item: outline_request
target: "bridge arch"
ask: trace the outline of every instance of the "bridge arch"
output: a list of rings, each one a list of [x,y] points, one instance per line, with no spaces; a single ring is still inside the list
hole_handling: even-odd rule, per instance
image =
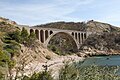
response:
[[[50,35],[54,32],[50,30]]]
[[[78,36],[76,32],[75,33],[75,39],[77,39],[77,35]]]
[[[34,32],[34,30],[32,29],[30,29],[30,33]]]
[[[35,31],[36,37],[39,41],[39,30],[36,29]]]
[[[72,31],[72,36],[74,36],[74,33]]]
[[[45,30],[45,40],[47,40],[49,33],[48,35],[48,30]]]
[[[88,34],[84,33],[84,37],[86,40],[87,36],[87,35]]]
[[[69,36],[70,40],[71,38],[73,42],[74,41],[75,44],[78,51],[79,47],[78,42],[76,40],[70,33],[64,32],[55,32],[51,34],[47,39],[44,44],[45,44],[45,47],[47,47],[52,37],[56,36],[55,35],[63,33],[64,34],[68,36]]]
[[[81,41],[83,44],[84,38],[84,33],[81,33]]]
[[[80,36],[81,36],[79,32],[78,34],[78,40],[80,44],[81,42]]]
[[[43,44],[45,40],[44,37],[44,30],[40,30],[40,40]]]

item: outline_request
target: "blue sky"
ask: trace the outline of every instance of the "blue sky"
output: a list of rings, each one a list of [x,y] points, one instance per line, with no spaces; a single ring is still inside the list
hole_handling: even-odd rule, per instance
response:
[[[15,21],[20,24],[34,25],[47,23],[59,21],[65,21],[69,22],[73,21],[74,22],[78,22],[90,20],[95,20],[103,22],[105,22],[118,26],[120,26],[120,0],[0,0],[0,16],[8,18]]]

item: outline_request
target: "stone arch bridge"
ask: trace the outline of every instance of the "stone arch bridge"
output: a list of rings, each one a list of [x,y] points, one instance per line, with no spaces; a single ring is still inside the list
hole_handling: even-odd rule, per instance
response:
[[[47,46],[51,38],[57,34],[63,33],[64,34],[67,36],[69,36],[72,40],[73,38],[73,40],[75,43],[77,47],[77,49],[79,49],[81,44],[83,44],[83,43],[91,33],[92,32],[85,32],[81,31],[69,30],[58,29],[52,28],[48,28],[34,27],[24,27],[28,30],[29,34],[33,32],[35,33],[37,38],[44,46],[44,47],[48,47]],[[21,28],[22,30],[22,27]]]

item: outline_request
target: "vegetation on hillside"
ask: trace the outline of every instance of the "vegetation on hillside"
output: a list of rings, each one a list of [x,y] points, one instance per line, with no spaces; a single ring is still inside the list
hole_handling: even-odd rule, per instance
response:
[[[110,33],[106,32],[108,33],[95,34],[88,37],[88,38],[81,47],[82,50],[84,47],[85,46],[89,47],[88,48],[100,50],[106,51],[115,50],[119,51],[120,49],[120,33]]]
[[[59,72],[59,77],[58,75],[57,79],[54,79],[54,77],[52,77],[50,72],[45,72],[45,71],[38,73],[33,74],[31,77],[29,77],[25,76],[22,80],[118,80],[120,79],[120,75],[118,75],[119,67],[120,66],[99,66],[95,65],[85,66],[81,66],[80,67],[81,61],[79,65],[79,63],[75,63],[75,62],[71,64],[69,63],[64,63],[66,64],[62,67],[64,68],[61,68]]]
[[[34,73],[31,77],[25,76],[24,76],[22,80],[53,80],[53,77],[52,77],[50,72],[48,71],[42,71],[44,72]]]
[[[64,29],[72,30],[85,31],[87,27],[85,23],[86,22],[80,22],[76,23],[72,22],[53,22],[55,23],[50,23],[42,25],[38,25],[34,27],[42,27],[47,28],[51,28]]]
[[[3,21],[1,22],[0,23],[0,31],[3,32],[8,32],[6,33],[12,32],[20,29],[16,26],[14,25],[12,25],[4,21]]]
[[[12,80],[12,76],[13,77],[11,73],[12,68],[14,67],[16,63],[14,59],[13,60],[14,56],[19,56],[21,51],[21,45],[19,44],[22,44],[28,47],[31,47],[32,44],[34,44],[34,42],[36,39],[36,37],[34,33],[31,33],[30,36],[25,28],[21,29],[23,30],[21,32],[18,27],[12,25],[6,22],[0,22],[0,74],[4,76],[0,76],[0,79],[4,78],[7,79],[8,71],[9,73],[9,79]]]
[[[75,22],[58,22],[50,23],[42,25],[38,25],[34,27],[54,28],[63,29],[71,30],[86,31],[96,33],[90,36],[89,37],[83,44],[82,47],[80,44],[80,50],[84,50],[82,49],[86,46],[91,49],[94,49],[106,51],[108,50],[108,51],[112,49],[114,50],[118,50],[118,51],[120,50],[120,46],[119,42],[120,38],[119,34],[120,32],[120,28],[118,27],[113,26],[109,24],[96,21],[91,20],[87,22],[79,22],[73,23]],[[70,54],[75,52],[77,52],[73,49],[76,48],[74,43],[71,40],[73,39],[65,39],[69,36],[65,35],[64,36],[66,37],[62,37],[63,35],[62,36],[58,35],[56,36],[55,36],[51,39],[48,47],[54,52],[60,55]],[[67,41],[64,41],[65,40]]]
[[[72,30],[83,31],[98,32],[120,32],[120,28],[113,26],[109,24],[96,21],[91,20],[87,22],[75,22],[77,23],[73,22],[59,22],[49,23],[47,24],[34,26],[34,27],[38,27],[51,28],[63,29]]]
[[[119,80],[120,78],[120,77],[117,73],[119,70],[119,66],[98,66],[93,64],[93,65],[86,66],[82,66],[82,63],[80,62],[76,63],[75,61],[73,64],[67,64],[69,63],[65,64],[65,66],[60,70],[59,79],[62,80]]]
[[[63,33],[59,33],[61,34],[56,34],[56,35],[52,37],[49,43],[48,48],[54,52],[59,55],[63,55],[72,54],[76,52],[77,52],[77,48],[76,44],[72,38],[70,37],[72,36],[69,36]]]
[[[25,47],[29,47],[30,49],[35,46],[35,42],[36,38],[35,34],[33,32],[29,34],[28,33],[26,29],[24,27],[21,32],[18,27],[15,26],[17,25],[11,25],[10,23],[3,21],[1,22],[0,23],[0,80],[13,80],[12,69],[15,67],[16,63],[14,59],[14,56],[20,56],[20,52],[22,52],[21,48],[21,44],[25,46]],[[114,32],[120,32],[120,29],[116,27],[111,26],[111,25],[94,21],[90,21],[88,22],[82,22],[78,23],[68,22],[69,23],[61,22],[51,23],[44,25],[36,26],[38,27],[57,28],[62,29],[66,29],[82,31],[90,31],[103,32],[101,33],[92,35],[88,37],[88,38],[81,47],[82,50],[84,46],[86,46],[92,49],[105,50],[105,51],[113,49],[116,50],[120,50],[120,34]],[[58,80],[119,80],[120,78],[120,77],[117,73],[119,67],[114,67],[102,66],[100,67],[96,65],[92,65],[87,67],[82,67],[78,64],[80,63],[76,63],[70,64],[68,63],[64,65],[62,69],[60,69],[59,74]],[[50,41],[48,47],[54,52],[60,55],[64,55],[73,53],[77,51],[77,48],[73,40],[68,36],[64,34],[58,34],[54,36],[53,37]],[[35,73],[30,77],[25,76],[23,77],[23,74],[21,77],[15,76],[15,80],[23,78],[23,79],[21,80],[54,80],[53,76],[51,76],[51,74],[49,71],[45,70],[45,71],[37,73]],[[22,59],[23,56],[20,57],[21,62],[17,68],[17,70],[23,70],[24,64],[23,65],[20,64],[24,63],[25,63],[23,57]],[[50,60],[52,58],[48,55],[47,54],[46,59]],[[8,78],[8,74],[9,72],[9,76]]]

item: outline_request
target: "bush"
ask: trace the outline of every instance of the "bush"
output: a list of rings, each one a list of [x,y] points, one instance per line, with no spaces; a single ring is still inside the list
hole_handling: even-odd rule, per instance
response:
[[[20,31],[18,30],[16,30],[16,31],[8,33],[7,35],[9,39],[10,40],[14,40],[19,43],[20,43],[21,39],[20,35]]]
[[[64,67],[60,70],[59,75],[59,80],[77,80],[78,78],[79,73],[77,68],[75,67],[76,66],[68,63],[66,63]]]
[[[26,76],[22,78],[24,79],[21,80],[53,80],[53,78],[50,74],[50,72],[44,71],[43,72],[35,73],[30,77],[30,78]]]
[[[27,42],[29,34],[28,34],[27,30],[23,27],[21,33],[20,37],[21,35],[21,41],[23,44]]]
[[[80,76],[80,80],[119,80],[120,78],[120,76],[117,75],[117,70],[118,72],[119,67],[115,66],[117,67],[105,66],[103,66],[91,65],[92,66],[80,68],[79,71],[81,71],[80,75],[78,76]]]
[[[119,67],[117,66],[99,66],[95,65],[87,66],[81,66],[77,64],[76,66],[76,63],[73,64],[69,64],[69,65],[67,64],[60,70],[59,75],[59,80],[120,80],[120,76],[118,75],[117,74],[118,69],[119,71]]]
[[[8,62],[9,62],[9,58],[10,59],[7,53],[1,52],[0,50],[0,66],[5,66],[7,61]]]
[[[35,43],[36,37],[35,33],[33,32],[31,33],[29,34],[31,35],[29,35],[27,40],[26,43],[27,46],[30,47],[36,44],[33,43]]]

